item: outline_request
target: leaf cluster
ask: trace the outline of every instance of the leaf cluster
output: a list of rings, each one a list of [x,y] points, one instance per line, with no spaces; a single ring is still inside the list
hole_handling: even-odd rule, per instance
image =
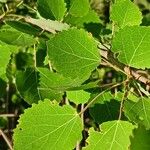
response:
[[[37,0],[36,7],[33,7],[21,2],[14,5],[16,12],[6,9],[0,16],[1,25],[0,32],[0,102],[8,101],[15,106],[23,106],[19,110],[21,114],[18,120],[18,123],[13,133],[13,146],[14,150],[60,150],[82,149],[87,150],[129,150],[150,150],[150,144],[149,138],[150,134],[150,79],[149,75],[150,63],[150,26],[144,26],[144,21],[142,13],[137,5],[129,0],[117,0],[114,2],[108,2],[110,9],[109,24],[96,10],[96,6],[97,2],[86,0]],[[28,12],[23,14],[17,11],[23,7],[27,8]],[[4,9],[7,5],[7,1],[0,1]],[[1,118],[7,121],[1,114],[0,121],[1,126]]]

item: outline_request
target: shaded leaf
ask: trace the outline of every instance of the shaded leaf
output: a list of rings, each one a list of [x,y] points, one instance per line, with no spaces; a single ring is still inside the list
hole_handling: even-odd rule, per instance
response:
[[[149,139],[150,135],[150,130],[146,130],[143,126],[139,126],[138,128],[133,131],[133,133],[134,133],[132,138],[131,139],[131,143],[130,150],[149,150],[150,148],[150,137]]]
[[[21,32],[33,35],[38,35],[40,31],[41,30],[34,27],[29,24],[19,21],[12,20],[14,21],[6,21],[7,24],[12,27]]]
[[[66,78],[59,74],[52,72],[49,70],[45,68],[39,68],[36,70],[38,70],[40,74],[39,73],[40,77],[40,84],[39,82],[40,86],[38,88],[40,93],[42,97],[52,99],[50,100],[54,100],[55,99],[60,101],[61,100],[63,95],[65,91],[66,90],[71,87],[75,87],[73,86],[77,85],[76,81],[69,78]]]
[[[141,124],[145,126],[147,128],[145,129],[150,129],[150,99],[146,98],[142,98],[144,99],[139,99],[138,102],[134,102],[129,100],[127,101],[125,101],[124,108],[125,115],[129,118],[129,120],[133,121],[133,122]]]
[[[24,114],[20,117],[19,121],[19,125],[17,127],[14,132],[14,149],[17,150],[38,150],[42,149],[47,150],[61,149],[68,150],[72,149],[75,147],[76,143],[82,139],[81,130],[82,132],[82,127],[81,120],[77,113],[75,111],[71,106],[66,106],[60,107],[60,106],[56,104],[52,104],[49,100],[45,100],[44,102],[39,102],[39,104],[31,106],[33,107],[28,109],[26,109]]]
[[[104,103],[102,104],[96,103],[92,108],[91,106],[89,110],[90,114],[96,123],[100,124],[104,122],[118,119],[119,115],[120,103],[118,101],[111,99],[111,101],[110,99],[108,103],[108,101],[104,101]]]
[[[0,78],[0,98],[4,96],[6,94],[6,90],[7,84],[5,81]]]
[[[37,101],[42,99],[40,98],[42,97],[40,97],[38,89],[39,77],[38,73],[34,70],[36,69],[31,68],[27,68],[26,71],[18,71],[16,77],[16,82],[17,88],[23,98],[26,102],[30,104],[35,103],[39,102]]]
[[[92,23],[100,23],[100,20],[96,12],[92,10],[89,10],[89,11],[85,16],[81,17],[76,17],[71,15],[67,15],[66,19],[65,17],[65,22],[67,22],[69,24],[82,28],[84,28],[85,24]]]
[[[1,41],[6,43],[7,44],[15,45],[17,46],[21,46],[25,47],[30,46],[36,43],[36,40],[34,39],[35,38],[25,33],[19,31],[8,26],[3,27],[0,31],[0,39]]]
[[[9,47],[6,45],[0,45],[0,76],[1,78],[3,74],[4,75],[6,73],[6,69],[8,64],[11,57],[9,56],[11,56],[11,52]]]
[[[25,52],[20,52],[16,54],[15,59],[16,63],[15,61],[16,65],[16,68],[19,70],[26,70],[24,69],[34,67],[34,63],[33,54]],[[32,47],[31,50],[32,51],[33,51]]]

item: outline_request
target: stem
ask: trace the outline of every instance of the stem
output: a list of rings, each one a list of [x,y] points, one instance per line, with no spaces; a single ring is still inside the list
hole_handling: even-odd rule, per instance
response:
[[[1,114],[0,117],[16,117],[16,115],[14,114]]]
[[[7,93],[6,98],[6,113],[8,113],[9,109],[8,111],[9,99],[9,89],[10,91],[9,83],[7,83],[6,92]]]
[[[77,141],[76,148],[76,150],[80,150],[80,145],[79,141]]]
[[[99,97],[106,92],[112,89],[113,88],[114,88],[124,83],[125,82],[127,81],[122,81],[124,82],[118,83],[105,90],[100,93],[89,102],[85,108],[84,106],[84,109],[78,114],[80,115],[86,111],[89,107],[91,105],[96,101],[98,97]]]
[[[51,62],[52,61],[48,60],[48,63],[50,71],[53,72],[52,65],[51,66]]]
[[[120,120],[122,115],[122,111],[125,98],[126,92],[125,90],[121,101],[119,112],[119,115],[118,120]]]
[[[36,63],[37,65],[36,58],[36,47],[34,43],[34,66],[36,69]]]
[[[84,130],[84,111],[81,115],[82,125]],[[82,112],[84,108],[84,104],[81,104],[81,112]]]
[[[124,92],[121,102],[120,107],[118,120],[120,120],[122,115],[123,106],[124,102],[126,99],[128,95],[128,90],[129,78],[127,78],[126,82],[124,84]]]
[[[24,1],[21,1],[15,6],[18,7],[23,4]]]
[[[129,78],[133,77],[134,79],[139,81],[150,87],[150,80],[147,76],[146,78],[143,74],[140,74],[139,70],[135,69],[130,67],[130,68],[127,66],[118,61],[115,57],[114,59],[114,54],[109,50],[111,49],[105,49],[101,48],[100,44],[99,46],[100,50],[100,55],[102,56],[103,60],[101,64],[105,66],[108,66],[116,70],[121,72],[127,76]]]
[[[3,138],[7,144],[10,150],[13,150],[12,146],[10,141],[6,135],[3,131],[3,130],[0,129],[0,136],[1,134]]]

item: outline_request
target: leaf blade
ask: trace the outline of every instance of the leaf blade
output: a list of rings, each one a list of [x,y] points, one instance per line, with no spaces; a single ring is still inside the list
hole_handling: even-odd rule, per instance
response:
[[[99,150],[99,148],[104,149],[114,150],[118,150],[122,149],[123,150],[128,149],[128,148],[130,144],[130,138],[129,138],[132,134],[132,129],[133,131],[134,127],[131,123],[124,121],[116,120],[118,121],[110,121],[102,124],[101,127],[102,132],[96,132],[91,130],[90,132],[89,139],[88,137],[89,145],[84,149],[87,150]]]
[[[38,6],[38,10],[42,17],[43,16],[45,18],[55,20],[55,19],[60,21],[62,20],[64,15],[66,11],[66,7],[64,1],[65,0],[54,0],[56,1],[52,0],[38,0],[37,2]]]
[[[122,29],[117,33],[116,34],[112,42],[112,51],[116,53],[119,53],[118,59],[123,63],[128,65],[129,66],[137,68],[142,68],[142,69],[150,67],[149,60],[150,54],[149,50],[150,44],[147,40],[148,39],[150,39],[150,27],[134,26],[132,27],[126,27]]]
[[[66,149],[73,149],[76,144],[77,140],[81,140],[82,136],[81,135],[82,128],[81,121],[77,113],[69,106],[60,107],[58,104],[53,104],[48,100],[43,101],[45,102],[39,102],[39,104],[33,105],[32,108],[27,109],[24,114],[20,117],[19,124],[15,130],[14,137],[14,147],[16,150],[18,149],[27,150],[34,149],[39,150],[42,148],[46,150],[59,149],[63,148]]]
[[[130,120],[135,122],[136,123],[144,125],[147,128],[145,129],[150,129],[150,114],[149,116],[150,110],[150,103],[149,99],[143,98],[144,99],[140,99],[136,102],[131,101],[129,100],[125,102],[124,108],[125,114],[129,119]]]
[[[86,33],[85,31],[76,29],[72,28],[74,29],[69,29],[68,31],[64,31],[57,35],[53,38],[49,40],[47,44],[48,48],[48,54],[50,59],[52,63],[55,67],[58,72],[62,74],[66,77],[69,77],[73,79],[77,79],[77,78],[83,81],[88,78],[91,73],[98,65],[100,61],[100,57],[98,52],[97,45],[93,38]]]
[[[128,26],[140,25],[140,24],[142,21],[142,14],[139,9],[134,3],[129,0],[122,0],[117,2],[112,6],[112,10],[110,18],[121,28],[125,28],[123,27]]]

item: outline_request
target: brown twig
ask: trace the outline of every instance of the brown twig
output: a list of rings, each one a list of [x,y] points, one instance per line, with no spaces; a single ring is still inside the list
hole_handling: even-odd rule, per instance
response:
[[[13,150],[12,146],[10,141],[6,135],[3,131],[4,130],[0,129],[0,136],[1,134],[3,138],[7,144],[10,150]]]
[[[114,57],[112,52],[108,49],[102,48],[100,46],[100,54],[104,59],[104,61],[102,61],[102,65],[104,65],[114,68],[114,69],[122,72],[128,76],[130,78],[132,78],[133,76],[134,79],[139,81],[149,86],[150,86],[150,79],[146,77],[141,74],[140,74],[138,69],[132,68],[123,64],[116,59]]]

